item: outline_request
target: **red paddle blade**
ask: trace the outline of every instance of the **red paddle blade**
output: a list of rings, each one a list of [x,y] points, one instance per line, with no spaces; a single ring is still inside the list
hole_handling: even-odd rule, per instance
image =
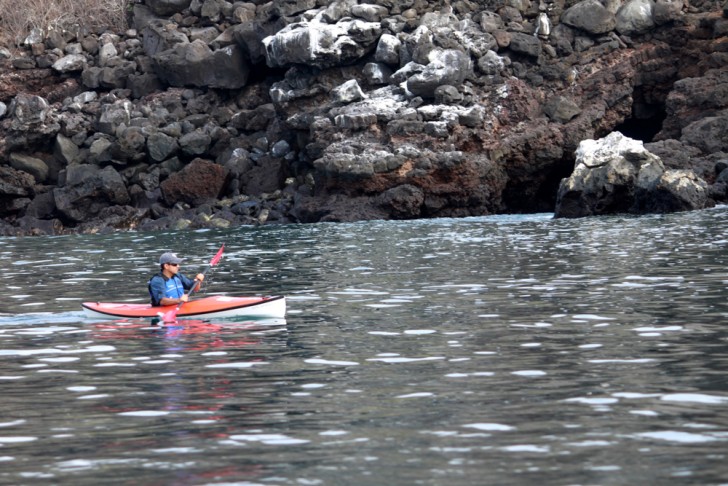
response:
[[[218,263],[222,256],[224,249],[224,243],[220,248],[217,253],[211,260],[209,266],[213,266]]]

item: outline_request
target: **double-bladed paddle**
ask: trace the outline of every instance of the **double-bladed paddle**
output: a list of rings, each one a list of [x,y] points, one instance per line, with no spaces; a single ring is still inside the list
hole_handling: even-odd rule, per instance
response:
[[[184,303],[184,301],[180,301],[176,307],[161,315],[162,321],[166,323],[175,322],[176,320],[177,313]],[[219,262],[222,256],[224,249],[224,243],[220,248],[216,254],[209,263],[207,268],[203,272],[203,277],[209,269]],[[198,281],[199,280],[195,279],[191,288],[187,294],[188,299],[195,290],[197,286]]]

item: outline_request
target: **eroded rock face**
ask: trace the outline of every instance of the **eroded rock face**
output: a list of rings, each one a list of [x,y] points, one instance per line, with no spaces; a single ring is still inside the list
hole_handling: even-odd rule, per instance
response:
[[[435,3],[286,0],[249,3],[214,0],[148,0],[133,4],[133,28],[121,33],[33,32],[17,55],[0,52],[0,167],[5,175],[0,193],[0,232],[42,233],[137,228],[148,229],[383,218],[413,218],[556,210],[559,216],[628,212],[670,211],[697,208],[728,199],[728,183],[721,164],[725,159],[728,92],[726,79],[728,14],[708,1],[658,0],[482,3]],[[665,119],[646,148],[612,149],[609,162],[594,164],[603,139],[628,119],[649,122],[651,116]]]

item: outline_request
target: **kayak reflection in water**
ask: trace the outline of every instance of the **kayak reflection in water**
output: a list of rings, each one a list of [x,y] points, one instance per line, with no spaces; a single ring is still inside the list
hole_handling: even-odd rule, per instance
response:
[[[191,289],[196,286],[195,290],[199,290],[200,285],[204,279],[204,274],[201,273],[196,275],[195,280],[190,279],[179,272],[179,266],[183,260],[174,253],[166,252],[161,255],[159,262],[160,268],[160,272],[149,280],[148,287],[152,306],[162,306],[175,305],[188,301],[189,295],[184,292]]]

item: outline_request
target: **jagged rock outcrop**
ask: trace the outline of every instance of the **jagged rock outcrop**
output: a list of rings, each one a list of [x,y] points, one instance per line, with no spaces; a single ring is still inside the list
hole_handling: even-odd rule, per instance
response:
[[[580,217],[594,215],[626,213],[640,214],[645,213],[662,213],[700,209],[712,206],[707,183],[688,170],[666,170],[661,160],[644,148],[642,142],[625,137],[617,131],[600,140],[586,140],[581,142],[576,152],[576,165],[570,177],[562,181],[558,193],[555,212],[556,217]]]
[[[360,59],[373,48],[381,33],[382,29],[379,22],[368,22],[358,19],[343,19],[332,25],[324,22],[322,17],[309,22],[304,22],[289,25],[273,35],[263,39],[267,63],[271,67],[283,67],[301,64],[322,68],[349,64]]]
[[[83,29],[31,33],[20,51],[0,54],[0,213],[2,234],[34,234],[140,228],[144,230],[249,224],[476,215],[503,212],[555,211],[561,216],[600,214],[605,211],[658,212],[681,210],[728,201],[726,125],[728,121],[728,13],[707,0],[587,0],[568,2],[391,2],[371,4],[350,0],[276,0],[266,3],[183,0],[140,0],[132,5],[131,28],[124,32],[91,33]],[[586,140],[597,140],[619,130],[644,140],[645,155],[633,150],[598,169],[578,164],[574,179],[559,191],[560,181],[572,174],[576,157],[588,158]]]

